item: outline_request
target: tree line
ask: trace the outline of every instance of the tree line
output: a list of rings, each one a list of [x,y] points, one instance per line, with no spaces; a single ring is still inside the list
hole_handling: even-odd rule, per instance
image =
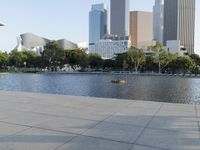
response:
[[[36,72],[36,70],[41,69],[45,69],[51,71],[57,71],[62,68],[66,65],[70,66],[73,70],[86,71],[123,71],[146,72],[169,73],[190,73],[199,74],[200,59],[199,55],[194,54],[190,56],[185,56],[181,57],[176,54],[173,54],[167,51],[162,45],[158,43],[154,46],[147,48],[153,52],[145,56],[144,50],[132,47],[125,53],[120,54],[116,54],[113,59],[108,59],[104,60],[97,54],[88,54],[84,51],[79,49],[65,50],[60,47],[56,42],[51,42],[44,47],[44,51],[39,55],[32,51],[26,51],[18,52],[16,49],[9,53],[5,52],[0,52],[0,69],[21,68],[34,68]]]

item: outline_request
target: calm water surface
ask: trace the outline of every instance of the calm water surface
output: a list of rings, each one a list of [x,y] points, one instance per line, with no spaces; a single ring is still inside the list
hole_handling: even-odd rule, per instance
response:
[[[133,76],[129,75],[125,76],[119,75],[101,75],[79,74],[6,74],[4,79],[0,79],[0,90],[16,91],[35,92],[46,93],[59,94],[81,96],[86,96],[99,97],[110,98],[131,99],[138,100],[157,101],[161,102],[184,103],[191,103],[196,101],[200,101],[200,79],[194,78],[163,77],[141,76]],[[114,84],[110,81],[116,79],[124,79],[128,82],[125,84]]]

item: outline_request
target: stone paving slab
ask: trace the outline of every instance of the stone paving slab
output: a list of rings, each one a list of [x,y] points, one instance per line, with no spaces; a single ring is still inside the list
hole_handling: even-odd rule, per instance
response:
[[[114,123],[103,122],[101,123],[95,127],[89,130],[85,133],[83,135],[95,137],[103,138],[111,140],[125,142],[130,143],[134,143],[137,138],[141,133],[143,129],[143,127],[139,127],[127,125]]]
[[[100,139],[88,137],[83,136],[79,136],[81,137],[78,137],[69,142],[62,146],[57,149],[58,150],[130,150],[130,149],[132,146],[133,145],[119,142],[111,141]]]
[[[149,128],[145,129],[143,133],[136,143],[137,144],[145,145],[153,147],[155,147],[163,149],[178,150],[198,150],[200,147],[200,140],[199,136],[198,131],[183,132],[166,130],[152,129],[147,129]]]
[[[151,128],[164,129],[178,131],[197,131],[198,129],[198,124],[196,118],[197,117],[193,117],[177,116],[161,116],[157,117],[154,117],[149,124],[148,127]]]
[[[12,135],[25,130],[30,128],[28,127],[26,127],[18,125],[9,124],[1,122],[0,123],[0,139],[1,139],[10,135]]]
[[[54,119],[49,120],[42,123],[38,125],[36,125],[37,127],[47,129],[59,131],[63,132],[67,132],[77,134],[81,134],[91,128],[95,126],[98,122],[89,120],[78,119],[74,118],[54,117]]]
[[[48,94],[34,93],[12,92],[0,91],[0,150],[200,150],[200,105],[171,104],[165,103],[130,100],[107,99],[88,97],[82,97],[58,95]]]
[[[6,149],[13,150],[53,150],[57,148],[59,146],[65,143],[75,137],[75,135],[58,132],[32,128],[30,129],[5,138],[1,140],[0,141],[1,145],[0,145],[3,149],[2,150]]]
[[[145,105],[145,106],[140,103],[136,102],[131,105],[112,115],[112,116],[105,120],[105,121],[110,122],[122,124],[133,125],[137,126],[141,126],[145,127],[152,118],[157,111],[158,111],[161,106],[160,104],[155,105],[151,105],[151,102],[149,105]]]
[[[1,121],[10,123],[15,124],[17,124],[27,126],[34,126],[48,120],[50,120],[56,117],[50,116],[34,113],[28,113],[20,112],[22,113],[17,113],[17,114],[7,118],[1,119]]]

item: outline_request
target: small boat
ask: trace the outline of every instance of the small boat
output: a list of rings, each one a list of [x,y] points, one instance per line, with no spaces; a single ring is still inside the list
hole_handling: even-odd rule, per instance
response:
[[[110,82],[117,84],[123,84],[127,82],[124,80],[113,80]]]

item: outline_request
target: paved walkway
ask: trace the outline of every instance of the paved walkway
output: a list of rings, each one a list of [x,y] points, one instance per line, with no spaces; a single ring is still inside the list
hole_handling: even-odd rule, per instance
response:
[[[0,150],[200,150],[200,106],[151,102],[108,99],[103,99],[84,97],[79,97],[56,95],[41,94],[25,93],[7,92],[0,91]]]

